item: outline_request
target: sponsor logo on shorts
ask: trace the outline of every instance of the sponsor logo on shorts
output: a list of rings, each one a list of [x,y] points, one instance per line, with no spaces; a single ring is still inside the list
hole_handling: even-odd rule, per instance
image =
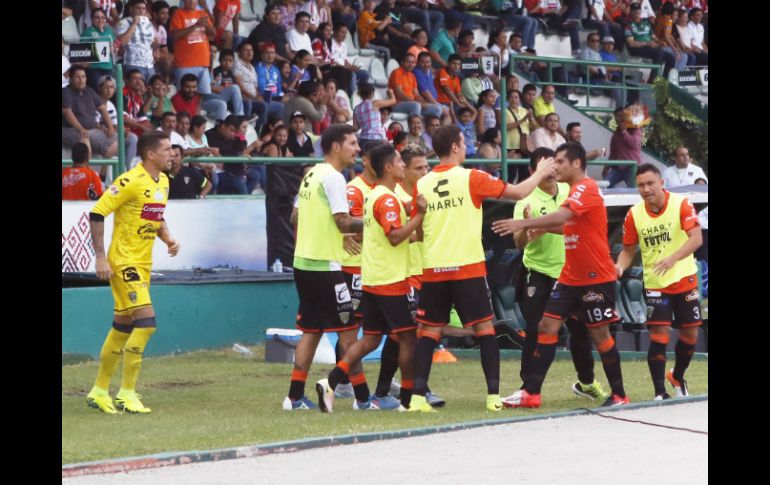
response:
[[[685,298],[685,300],[689,302],[693,301],[697,301],[699,297],[699,293],[697,289],[693,289]]]
[[[604,295],[593,291],[590,291],[581,298],[585,302],[603,302],[605,299]]]
[[[529,298],[533,297],[536,292],[536,287],[534,286],[531,286],[527,287],[527,294]]]
[[[347,284],[343,283],[335,285],[335,290],[337,304],[342,303],[350,302],[351,298]]]
[[[360,274],[355,274],[357,275],[352,275],[352,279],[351,284],[353,290],[361,291],[362,287],[362,278]]]
[[[663,303],[663,299],[661,298],[648,298],[650,297],[646,298],[646,303],[649,305],[662,305]]]
[[[136,303],[137,299],[137,293],[132,291],[128,293],[129,301],[130,299],[131,303]]]
[[[661,291],[646,290],[646,296],[649,297],[661,297],[662,293]]]
[[[340,320],[343,324],[347,324],[350,320],[350,312],[340,312],[339,314]]]
[[[141,213],[140,217],[145,220],[160,221],[163,219],[163,215],[165,208],[165,204],[146,203],[143,207]]]
[[[124,282],[140,281],[140,276],[135,267],[128,267],[121,271],[122,277]]]
[[[360,304],[360,300],[358,299],[353,298],[351,301],[352,301],[352,304],[353,310],[357,310]]]

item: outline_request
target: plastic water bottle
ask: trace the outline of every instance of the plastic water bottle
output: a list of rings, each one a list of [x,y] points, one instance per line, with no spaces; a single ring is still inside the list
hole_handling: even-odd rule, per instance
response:
[[[282,273],[283,271],[283,266],[281,261],[278,257],[273,264],[272,267],[272,271]]]
[[[252,350],[238,343],[234,343],[233,347],[232,348],[233,351],[242,355],[249,356],[253,356],[253,354]]]
[[[639,310],[637,312],[637,321],[640,323],[645,323],[647,319],[645,314],[643,311]]]

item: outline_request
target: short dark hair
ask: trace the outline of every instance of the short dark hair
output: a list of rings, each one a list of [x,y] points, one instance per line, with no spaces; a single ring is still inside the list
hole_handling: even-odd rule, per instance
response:
[[[406,58],[409,57],[415,57],[413,53],[405,53],[401,61],[401,63],[405,62]],[[415,59],[416,61],[416,58]]]
[[[153,130],[153,131],[146,132],[139,137],[137,145],[137,152],[143,161],[148,153],[146,152],[157,150],[162,140],[169,139],[169,136],[160,131]]]
[[[232,126],[237,129],[240,126],[241,122],[241,117],[237,115],[231,114],[221,121],[220,126],[224,125],[228,125]]]
[[[280,10],[280,6],[278,2],[270,2],[272,3],[267,3],[267,4],[264,9],[264,14],[267,15],[270,11],[275,10]]]
[[[321,147],[324,155],[329,154],[334,143],[341,144],[345,139],[347,135],[354,134],[359,130],[348,124],[333,124],[324,132],[321,138]]]
[[[440,122],[440,117],[436,115],[430,114],[429,115],[425,115],[423,118],[424,124],[426,125],[431,121],[434,119],[439,120]]]
[[[165,111],[167,112],[163,112],[161,116],[161,120],[164,120],[169,117],[177,117],[177,115],[175,112],[171,111]]]
[[[372,168],[376,174],[378,178],[383,178],[385,165],[392,162],[395,157],[397,152],[394,146],[388,143],[377,146],[371,150],[369,158],[370,158]]]
[[[304,49],[300,49],[300,50],[296,52],[294,57],[292,60],[292,64],[295,64],[300,60],[310,55],[310,52]]]
[[[333,24],[333,33],[337,33],[342,27],[347,28],[347,27],[344,23],[340,22]]]
[[[535,84],[527,83],[522,89],[522,93],[526,93],[530,91],[537,91],[537,87]]]
[[[182,158],[184,157],[184,149],[181,145],[175,144],[174,144],[170,147],[175,150],[178,149]]]
[[[402,161],[403,160],[407,167],[410,166],[413,159],[419,157],[424,157],[427,155],[424,149],[418,145],[414,144],[408,144],[401,152]]]
[[[479,139],[479,143],[493,143],[495,139],[500,132],[500,131],[497,127],[493,127],[485,130]]]
[[[411,37],[414,39],[421,33],[427,33],[424,29],[420,28],[418,28],[411,33]]]
[[[545,116],[544,121],[547,122],[549,117],[556,116],[554,117],[560,118],[558,114],[556,112],[552,112],[550,113],[549,113]]]
[[[442,125],[434,133],[432,139],[434,150],[439,157],[445,157],[449,155],[453,144],[459,144],[460,142],[461,131],[459,127],[455,125]]]
[[[693,7],[693,8],[689,10],[688,16],[691,18],[692,17],[697,13],[701,11],[702,11],[702,9],[697,7]]]
[[[192,128],[196,128],[203,125],[206,125],[207,121],[207,120],[204,116],[198,115],[196,115],[191,118],[190,127]]]
[[[241,50],[247,46],[251,46],[253,50],[256,50],[253,44],[247,41],[240,43],[237,49],[239,53]]]
[[[668,3],[664,3],[662,7],[661,6],[660,14],[663,15],[673,15],[673,14],[675,10],[674,4],[666,2]]]
[[[336,87],[337,85],[337,80],[333,77],[328,77],[324,79],[323,82],[324,87],[327,87],[330,83],[334,82]]]
[[[197,84],[199,80],[198,79],[197,75],[190,73],[186,73],[188,74],[183,75],[180,81],[180,86],[182,86],[187,82],[193,81]]]
[[[530,167],[533,171],[536,170],[539,161],[544,158],[551,158],[555,156],[555,152],[551,149],[546,147],[539,147],[534,150],[530,155]]]
[[[75,72],[79,71],[83,71],[87,76],[87,71],[85,67],[81,65],[72,65],[68,70],[69,75],[72,76]]]
[[[635,2],[630,5],[630,10],[631,12],[639,10],[641,10],[641,7],[639,3],[638,3]]]
[[[179,120],[183,118],[186,118],[191,119],[191,115],[186,111],[180,111],[176,113],[176,114],[177,119]]]
[[[425,51],[418,53],[417,59],[418,61],[422,58],[428,56],[426,57],[430,57],[430,53]]]
[[[573,129],[571,128],[579,127],[581,126],[580,122],[569,122],[566,127],[566,131],[568,132]]]
[[[470,113],[472,114],[473,112],[469,107],[465,106],[461,108],[460,108],[457,113],[458,115],[462,115],[465,113]]]
[[[385,144],[387,144],[387,142],[383,140],[370,140],[366,141],[362,147],[361,153],[361,157],[365,157],[370,158],[371,151],[378,146]]]
[[[662,176],[661,172],[660,171],[654,164],[650,163],[644,163],[637,168],[637,171],[636,176],[638,176],[645,173],[650,172],[657,174],[658,176]]]
[[[509,41],[515,37],[515,38],[519,38],[519,39],[523,40],[522,36],[518,33],[514,33],[510,36]]]
[[[144,80],[144,76],[142,72],[137,69],[130,69],[125,73],[124,78],[125,80],[129,80],[130,79],[132,75],[137,73],[141,75]]]
[[[365,100],[369,99],[374,95],[375,89],[373,85],[369,83],[365,83],[358,86],[358,93],[361,98]]]
[[[151,11],[156,14],[160,12],[163,8],[170,8],[169,4],[166,1],[162,0],[155,0],[152,5],[151,7]]]
[[[225,48],[220,51],[219,58],[221,62],[222,58],[227,57],[227,56],[235,58],[235,53],[232,49],[226,48]]]
[[[463,60],[462,59],[460,55],[456,54],[452,54],[448,57],[447,64],[448,64],[456,60],[459,61]]]
[[[78,165],[83,164],[89,161],[89,153],[90,151],[88,145],[78,142],[73,145],[71,151],[71,157],[74,165]]]
[[[445,26],[446,24],[446,30],[449,31],[457,29],[457,28],[462,26],[462,22],[459,20],[455,18],[450,18],[450,19],[446,21]]]
[[[458,36],[458,40],[461,39],[462,39],[468,36],[473,36],[474,34],[472,30],[468,29],[464,29],[463,31],[462,29]]]
[[[567,142],[561,145],[554,151],[557,153],[562,151],[566,151],[565,155],[568,160],[573,161],[579,158],[580,162],[580,166],[582,170],[585,170],[587,165],[586,151],[580,144],[573,142]]]
[[[295,14],[294,20],[295,24],[303,17],[307,17],[307,18],[309,21],[311,17],[309,13],[304,11],[300,11]]]
[[[159,80],[163,82],[165,84],[166,82],[164,78],[160,75],[158,74],[154,74],[156,75],[151,76],[149,80],[147,83],[148,85],[152,85],[154,82]]]
[[[297,90],[297,94],[306,98],[314,94],[320,85],[319,81],[311,80],[312,81],[307,81],[300,84]]]
[[[91,19],[96,13],[100,12],[104,15],[107,16],[107,14],[104,10],[104,9],[97,7],[97,8],[91,11]]]

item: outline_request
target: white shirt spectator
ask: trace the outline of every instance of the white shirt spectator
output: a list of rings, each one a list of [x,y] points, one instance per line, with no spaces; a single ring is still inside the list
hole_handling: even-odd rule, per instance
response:
[[[680,43],[690,49],[692,45],[693,34],[692,36],[692,30],[689,23],[683,27],[678,25],[676,25],[679,35]]]
[[[702,168],[689,162],[688,166],[681,169],[676,167],[676,165],[668,166],[663,172],[664,186],[667,188],[673,188],[681,186],[692,185],[699,179],[704,179],[708,184],[708,180]]]
[[[331,52],[333,63],[334,65],[345,66],[345,62],[348,56],[347,47],[345,43],[338,43],[335,39],[331,39]]]
[[[109,20],[111,16],[111,9],[115,8],[116,4],[115,0],[94,0],[98,8],[101,8],[104,12]],[[86,0],[85,2],[85,10],[84,14],[81,18],[82,23],[85,28],[92,26],[91,12],[92,12],[90,1]],[[81,31],[86,29],[82,28]]]
[[[129,42],[124,45],[124,52],[123,61],[124,65],[141,67],[146,68],[153,68],[154,62],[152,44],[155,33],[151,21],[146,17],[140,17],[140,23],[134,31]],[[117,36],[125,34],[131,26],[133,19],[129,17],[122,20],[118,25],[116,32]]]
[[[561,144],[566,143],[566,140],[557,132],[552,135],[545,127],[541,127],[532,132],[532,141],[536,149],[537,148],[544,147],[556,150]]]
[[[293,28],[285,33],[287,41],[291,50],[296,53],[300,50],[305,50],[312,55],[313,52],[312,45],[310,37],[307,33],[301,34],[295,29],[297,28]]]
[[[702,49],[703,48],[704,32],[704,28],[702,24],[694,24],[691,20],[688,24],[692,34],[692,46]]]
[[[63,55],[62,56],[62,88],[66,87],[70,84],[69,83],[68,77],[65,76],[70,67],[70,63],[67,57]]]
[[[704,230],[708,230],[708,206],[698,213],[699,223],[702,229]]]
[[[505,48],[502,52],[497,44],[493,44],[489,49],[490,52],[495,52],[500,56],[501,68],[505,69],[508,65],[510,53],[511,51],[507,45],[507,43]]]
[[[117,116],[117,112],[115,106],[111,101],[107,100],[105,103],[106,108],[111,120],[113,126],[117,129],[118,123]],[[97,123],[101,125],[102,121],[101,113],[97,110],[95,117]]]
[[[641,3],[641,18],[643,19],[647,19],[650,17],[655,17],[655,13],[649,1],[650,0],[643,0]]]
[[[186,140],[180,134],[175,131],[172,131],[170,137],[171,145],[177,145],[181,146],[185,150],[190,148],[190,147]],[[158,131],[164,131],[160,127],[155,130]]]
[[[233,75],[241,78],[243,86],[248,95],[254,97],[256,96],[258,83],[257,78],[256,71],[253,65],[246,63],[239,58],[236,58],[233,69]]]
[[[604,0],[588,0],[589,11],[590,13],[590,6],[593,6],[596,12],[597,17],[593,17],[593,15],[591,12],[591,17],[593,20],[602,21],[605,9]]]

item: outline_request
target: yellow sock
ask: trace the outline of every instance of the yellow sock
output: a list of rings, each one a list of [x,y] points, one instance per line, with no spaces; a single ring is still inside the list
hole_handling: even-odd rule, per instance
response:
[[[141,367],[142,357],[145,347],[153,333],[156,331],[156,327],[145,327],[141,328],[134,328],[125,346],[125,350],[122,379],[121,384],[121,391],[134,391]]]
[[[105,340],[100,353],[100,363],[95,383],[95,387],[108,391],[111,378],[123,354],[123,348],[130,335],[130,326],[128,332],[124,332],[111,328]]]

